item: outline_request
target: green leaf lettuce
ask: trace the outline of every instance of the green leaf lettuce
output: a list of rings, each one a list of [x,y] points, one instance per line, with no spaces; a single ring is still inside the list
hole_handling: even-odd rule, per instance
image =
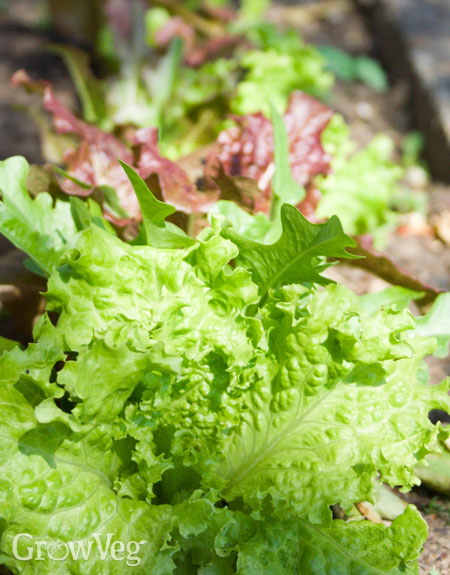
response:
[[[149,245],[128,245],[85,217],[84,229],[75,234],[66,249],[46,247],[50,273],[46,298],[54,322],[44,315],[35,326],[35,341],[24,350],[14,347],[0,356],[0,560],[17,575],[200,574],[279,575],[417,573],[417,559],[427,531],[416,510],[409,508],[389,528],[364,521],[356,523],[333,520],[329,506],[339,504],[346,511],[358,502],[374,500],[374,477],[407,490],[419,482],[413,470],[446,434],[428,421],[430,408],[449,409],[448,385],[428,386],[417,378],[422,358],[434,350],[434,341],[414,333],[415,320],[408,310],[391,307],[366,311],[354,293],[319,276],[326,256],[345,257],[349,241],[336,218],[322,225],[309,224],[293,206],[281,207],[282,236],[275,244],[265,245],[245,239],[216,221],[185,247],[168,247],[164,217],[171,212],[157,204],[139,180],[134,181],[147,223]],[[19,561],[13,551],[14,537],[21,532],[52,545],[84,541],[112,533],[118,542],[143,541],[139,567],[100,556],[95,549],[89,558],[55,562],[45,550],[42,560]]]

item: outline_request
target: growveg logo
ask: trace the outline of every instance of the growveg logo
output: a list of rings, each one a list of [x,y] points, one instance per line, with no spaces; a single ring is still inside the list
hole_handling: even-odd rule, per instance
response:
[[[47,560],[58,562],[69,560],[78,561],[87,561],[94,555],[103,562],[110,560],[124,562],[131,567],[137,567],[142,563],[139,555],[141,548],[148,541],[129,541],[125,543],[119,540],[113,540],[114,534],[108,533],[102,538],[99,534],[95,534],[89,538],[75,541],[35,540],[30,533],[20,533],[13,538],[12,553],[14,558],[20,561],[43,561]]]

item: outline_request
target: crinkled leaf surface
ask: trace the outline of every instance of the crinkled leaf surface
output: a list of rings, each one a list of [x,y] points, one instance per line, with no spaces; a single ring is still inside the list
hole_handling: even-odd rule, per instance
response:
[[[345,509],[354,501],[370,499],[372,494],[371,480],[378,470],[382,480],[393,485],[412,485],[417,482],[413,469],[417,457],[424,457],[423,447],[434,442],[437,434],[427,423],[427,410],[422,407],[442,400],[448,405],[445,383],[437,387],[414,383],[421,357],[432,350],[429,342],[407,337],[407,332],[414,321],[410,313],[388,309],[370,316],[359,316],[356,299],[340,286],[328,286],[324,292],[305,295],[297,288],[285,288],[280,299],[266,304],[267,330],[271,326],[269,341],[273,361],[257,364],[257,383],[244,399],[244,420],[224,448],[225,461],[219,465],[225,498],[243,497],[253,509],[259,509],[268,493],[281,514],[291,507],[314,522],[326,520],[329,505],[339,502]]]
[[[173,572],[170,549],[163,550],[170,529],[171,510],[164,506],[152,507],[143,502],[119,497],[113,490],[113,483],[123,463],[113,440],[110,426],[93,424],[74,433],[67,424],[62,422],[38,423],[33,407],[43,397],[36,391],[44,387],[49,392],[48,381],[53,364],[60,358],[43,344],[37,344],[33,349],[22,352],[14,350],[2,358],[0,366],[0,502],[0,516],[3,562],[16,573],[28,575],[51,573],[78,575],[94,572],[100,575],[116,575],[127,573],[155,573],[168,575]],[[53,557],[63,557],[65,552],[58,547],[58,542],[81,542],[97,533],[105,545],[108,533],[112,533],[115,541],[147,540],[141,551],[142,565],[137,568],[110,559],[104,562],[94,548],[88,560],[53,561],[45,550],[41,560],[23,562],[14,557],[13,544],[15,536],[24,533],[48,544]],[[21,537],[16,548],[21,557],[26,557],[31,544],[30,538]],[[27,367],[19,377],[17,371],[21,364]]]
[[[331,527],[321,528],[301,521],[299,529],[299,546],[300,550],[298,562],[299,572],[311,575],[348,575],[352,574],[371,575],[417,575],[418,567],[415,560],[419,555],[421,548],[427,537],[427,525],[416,509],[409,507],[402,515],[395,520],[390,527],[365,521],[357,521],[346,524],[342,521],[334,521]]]
[[[320,219],[335,215],[339,217],[346,232],[353,235],[370,233],[375,235],[377,245],[382,242],[386,229],[394,222],[395,216],[391,209],[399,181],[403,174],[403,169],[392,161],[393,143],[387,136],[378,135],[363,149],[353,154],[354,143],[350,139],[348,126],[344,123],[341,117],[336,115],[322,134],[323,146],[332,158],[332,172],[325,177],[320,177],[315,181],[322,196],[317,208],[316,216]]]
[[[251,573],[266,575],[296,575],[300,573],[308,575],[397,575],[406,574],[411,575],[419,573],[415,561],[427,536],[427,525],[416,510],[411,507],[389,527],[365,521],[355,521],[348,523],[338,520],[325,527],[314,525],[302,520],[290,523],[275,521],[253,526],[254,532],[253,536],[241,544],[237,565],[237,574],[244,575]]]
[[[430,408],[449,409],[448,385],[428,386],[416,378],[423,357],[433,349],[433,342],[414,333],[414,316],[392,306],[366,313],[353,293],[338,285],[310,286],[309,281],[322,282],[312,258],[344,252],[349,241],[336,221],[314,227],[293,206],[282,208],[283,235],[275,246],[256,245],[217,225],[204,229],[192,245],[182,248],[129,245],[89,221],[52,271],[47,289],[48,310],[59,314],[54,326],[45,316],[35,326],[35,344],[4,352],[0,358],[0,520],[2,560],[19,575],[51,575],[203,574],[234,575],[344,573],[415,573],[414,563],[424,535],[423,525],[411,510],[388,529],[368,523],[346,525],[332,521],[329,506],[338,502],[345,509],[373,496],[374,478],[407,489],[418,482],[413,468],[433,449],[444,432],[429,423]],[[101,561],[95,552],[86,563],[75,561],[20,562],[12,557],[12,539],[22,531],[49,542],[79,540],[110,533],[124,542],[145,540],[138,569],[119,561]]]
[[[66,343],[66,349],[78,353],[77,361],[68,362],[57,378],[73,395],[83,400],[79,407],[84,417],[113,418],[121,408],[126,398],[146,371],[160,367],[179,374],[185,361],[202,362],[211,351],[215,350],[225,357],[228,365],[243,365],[251,358],[251,349],[247,334],[247,326],[238,322],[240,306],[256,301],[256,288],[245,270],[237,269],[225,277],[221,267],[238,252],[234,244],[215,235],[186,250],[160,249],[144,246],[130,246],[106,233],[95,225],[82,234],[77,248],[66,255],[62,265],[49,281],[48,308],[61,313],[58,325]],[[215,279],[212,287],[203,282],[203,273]],[[91,381],[98,381],[95,395],[91,393]],[[190,257],[199,262],[195,267],[186,262]]]
[[[313,178],[319,174],[327,174],[330,168],[330,157],[323,147],[321,141],[321,135],[333,115],[332,110],[320,102],[301,92],[292,92],[282,121],[273,105],[273,125],[261,112],[233,118],[237,124],[219,135],[216,145],[208,158],[205,170],[206,175],[215,179],[222,168],[230,176],[242,176],[256,180],[261,192],[253,197],[250,207],[244,196],[242,203],[256,212],[261,211],[268,213],[270,210],[272,187],[281,204],[286,202],[296,204],[302,199],[302,187],[311,186]],[[275,167],[277,172],[272,183]]]

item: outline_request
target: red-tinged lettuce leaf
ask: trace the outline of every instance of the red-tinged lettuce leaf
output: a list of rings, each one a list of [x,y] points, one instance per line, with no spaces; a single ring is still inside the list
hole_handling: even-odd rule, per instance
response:
[[[198,67],[207,62],[227,55],[242,41],[242,37],[229,35],[225,35],[220,37],[210,39],[198,46],[194,47],[185,54],[185,63],[189,66],[194,67]]]
[[[320,190],[313,184],[308,185],[306,189],[306,193],[304,198],[297,206],[297,207],[305,217],[313,223],[317,223],[319,220],[316,214],[316,210],[322,196]]]
[[[110,186],[116,190],[121,205],[132,219],[140,221],[142,217],[138,201],[128,178],[120,165],[119,160],[136,168],[139,174],[144,180],[151,179],[156,187],[155,193],[184,213],[205,213],[218,198],[218,193],[204,194],[198,192],[185,171],[174,163],[160,155],[158,148],[158,132],[156,128],[141,129],[129,137],[130,145],[128,146],[113,135],[83,121],[78,118],[57,98],[48,82],[31,80],[24,71],[18,71],[13,78],[13,84],[23,86],[28,90],[37,92],[43,95],[45,109],[52,114],[55,128],[58,133],[70,133],[81,137],[79,147],[66,153],[65,160],[68,177],[63,177],[60,183],[61,188],[68,194],[86,197],[102,186]],[[114,222],[119,225],[130,222],[125,218],[119,219],[115,218]]]
[[[43,95],[44,109],[52,114],[55,130],[61,134],[71,133],[80,137],[80,146],[76,149],[67,151],[64,158],[67,170],[71,178],[63,178],[60,182],[61,187],[66,193],[85,197],[90,195],[96,187],[104,185],[113,186],[117,191],[122,207],[134,218],[140,220],[139,204],[129,181],[118,162],[119,159],[128,163],[133,163],[133,152],[113,135],[105,132],[79,119],[56,97],[49,83],[41,80],[33,80],[22,70],[18,70],[11,79],[14,86],[24,86],[27,90],[37,92]]]
[[[155,33],[154,41],[157,46],[166,49],[174,38],[181,38],[183,41],[185,51],[189,52],[190,50],[194,49],[195,43],[195,30],[193,27],[180,17],[172,17]]]
[[[349,248],[349,252],[362,257],[356,260],[349,260],[348,263],[366,270],[383,279],[393,285],[401,286],[411,290],[424,293],[424,296],[417,302],[420,304],[426,304],[434,301],[443,291],[424,282],[396,264],[389,256],[374,249],[372,243],[372,238],[369,236],[360,236],[354,238],[356,242],[356,247]]]
[[[76,118],[59,100],[54,94],[50,86],[47,86],[44,96],[44,106],[46,110],[53,114],[54,125],[58,133],[70,133],[78,135],[82,140],[78,149],[68,151],[65,156],[65,161],[69,174],[79,180],[94,187],[105,185],[111,185],[116,189],[123,208],[135,219],[140,219],[139,206],[131,185],[120,166],[117,159],[133,163],[133,152],[113,135],[105,132]],[[66,193],[76,195],[89,195],[89,191],[83,190],[81,186],[68,177],[62,181],[61,186]]]
[[[116,156],[112,154],[112,150],[103,149],[83,140],[78,149],[68,153],[65,158],[69,173],[76,178],[91,185],[89,189],[84,191],[80,185],[71,179],[67,178],[62,180],[61,186],[65,192],[72,195],[85,196],[91,195],[96,187],[105,186],[111,186],[115,188],[120,199],[120,204],[133,219],[140,220],[141,216],[138,203],[127,178],[120,173],[120,168],[117,159],[132,161],[132,156],[125,147],[124,153]]]
[[[222,57],[233,50],[242,40],[240,36],[223,36],[220,38],[214,38],[206,42],[197,48],[195,48],[185,55],[185,61],[188,66],[197,67],[216,58]]]
[[[205,170],[206,177],[214,181],[218,176],[218,165],[222,165],[225,173],[231,177],[240,176],[247,177],[255,180],[262,193],[255,200],[254,211],[260,211],[268,213],[270,208],[270,200],[271,180],[275,170],[273,158],[273,132],[271,122],[260,113],[240,117],[232,116],[237,125],[219,134],[216,147],[211,151],[207,159]]]
[[[231,176],[239,176],[250,177],[256,181],[261,193],[255,200],[255,211],[268,212],[270,208],[271,184],[275,169],[274,160],[274,152],[273,129],[271,121],[259,113],[239,117],[234,116],[237,125],[223,132],[219,136],[216,147],[208,157],[205,170],[206,176],[213,180],[218,177],[218,161],[222,164],[225,173]],[[300,92],[295,92],[291,95],[284,119],[288,135],[291,170],[295,181],[306,188],[310,185],[315,175],[328,173],[330,166],[330,158],[323,148],[321,142],[321,135],[332,116],[332,110],[316,100]]]
[[[251,212],[256,212],[255,205],[261,195],[261,191],[258,186],[255,180],[251,178],[243,176],[231,176],[226,173],[224,168],[217,157],[211,160],[211,165],[216,162],[215,175],[211,178],[220,190],[220,199],[225,200],[232,201]]]
[[[179,211],[186,213],[207,213],[212,205],[218,200],[218,193],[204,193],[198,192],[194,184],[192,184],[187,173],[181,167],[160,155],[157,143],[158,132],[156,128],[144,128],[136,132],[132,143],[139,147],[139,158],[137,165],[139,175],[146,180],[156,175],[159,183],[159,190],[151,190],[155,192],[160,192],[162,199],[172,205]]]
[[[297,91],[291,95],[284,119],[289,137],[292,175],[300,185],[305,186],[310,183],[312,178],[319,174],[327,174],[330,169],[331,158],[325,151],[321,142],[321,134],[331,119],[333,114],[332,110],[317,100],[307,95]]]

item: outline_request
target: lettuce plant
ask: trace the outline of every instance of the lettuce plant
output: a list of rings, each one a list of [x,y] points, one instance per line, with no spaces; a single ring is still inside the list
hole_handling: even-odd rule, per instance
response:
[[[400,188],[400,182],[404,171],[401,165],[393,162],[393,143],[387,136],[379,134],[363,149],[356,151],[355,142],[351,139],[349,127],[342,117],[320,102],[300,92],[293,92],[290,96],[284,117],[288,141],[288,145],[285,151],[294,179],[305,191],[294,203],[308,217],[317,222],[336,214],[340,219],[346,232],[352,235],[372,234],[377,245],[383,245],[387,230],[395,226],[396,217],[392,208]],[[260,193],[255,195],[251,204],[245,196],[240,199],[240,204],[254,212],[269,212],[272,201],[274,183],[268,174],[272,174],[276,159],[276,141],[271,121],[259,112],[233,118],[237,124],[221,133],[207,163],[206,173],[216,178],[221,169],[230,177],[250,177],[256,180]]]
[[[58,133],[77,136],[80,140],[77,148],[66,153],[63,161],[69,176],[59,181],[62,190],[71,195],[90,196],[97,187],[114,188],[121,209],[109,209],[110,215],[125,222],[128,217],[140,221],[140,209],[128,180],[116,160],[134,164],[144,179],[158,177],[162,196],[185,213],[208,211],[211,203],[220,199],[228,199],[223,176],[227,177],[226,188],[234,179],[236,190],[233,199],[252,213],[269,213],[273,202],[273,177],[276,159],[272,121],[260,112],[233,117],[234,125],[220,133],[215,144],[208,153],[201,183],[205,193],[199,194],[185,169],[164,157],[156,128],[129,130],[126,141],[81,120],[71,113],[55,95],[49,83],[30,79],[22,70],[13,76],[13,82],[32,91],[43,91],[44,108],[53,115],[54,128]],[[304,188],[301,194],[284,200],[298,207],[313,222],[338,214],[347,233],[354,235],[372,233],[379,244],[383,242],[386,230],[395,225],[395,215],[391,208],[398,191],[403,169],[391,160],[393,144],[389,138],[379,135],[365,148],[355,153],[355,144],[350,137],[348,126],[342,118],[321,102],[301,92],[291,92],[282,123],[286,126],[288,144],[283,153],[298,185]],[[242,178],[254,180],[250,190],[239,184]],[[273,103],[271,115],[278,114]]]
[[[125,164],[144,216],[144,231],[133,244],[126,244],[78,199],[47,207],[48,217],[71,222],[60,228],[37,224],[27,231],[22,224],[40,212],[48,196],[29,198],[24,184],[28,167],[22,158],[13,158],[1,163],[0,229],[48,273],[47,312],[36,324],[33,342],[25,349],[5,349],[0,359],[0,561],[16,574],[107,575],[148,574],[301,575],[348,574],[418,574],[417,559],[426,536],[426,525],[412,505],[388,527],[370,522],[333,519],[331,505],[349,511],[356,502],[374,499],[376,480],[408,490],[418,482],[413,467],[434,449],[443,430],[430,424],[427,412],[433,408],[449,409],[448,385],[428,386],[419,376],[423,357],[433,350],[435,340],[418,335],[411,312],[392,305],[368,311],[356,295],[321,276],[327,257],[346,258],[353,241],[345,235],[337,217],[319,225],[308,222],[293,205],[280,207],[281,234],[275,243],[265,245],[241,236],[226,220],[217,217],[193,239],[165,220],[176,210],[153,197],[142,179]],[[124,545],[143,540],[138,566],[104,556],[95,547],[89,556],[56,561],[58,545],[85,541],[95,536],[106,542],[108,532]],[[20,561],[36,541],[44,542],[39,560]]]
[[[130,183],[117,160],[131,164],[149,184],[156,195],[178,209],[173,218],[191,234],[205,225],[205,216],[211,209],[224,215],[247,237],[269,243],[277,238],[280,231],[279,208],[282,203],[294,204],[311,222],[336,214],[343,220],[345,231],[354,234],[371,233],[379,245],[383,241],[387,228],[396,222],[390,206],[398,191],[398,181],[403,170],[389,160],[390,142],[380,136],[367,147],[356,154],[346,124],[325,105],[301,92],[292,92],[284,118],[272,107],[273,127],[271,121],[260,113],[234,118],[236,125],[222,132],[207,156],[204,167],[199,162],[201,156],[186,158],[175,164],[160,153],[157,128],[128,130],[120,138],[81,120],[71,113],[56,96],[48,82],[32,80],[21,70],[14,75],[13,82],[43,95],[44,108],[53,115],[54,128],[61,136],[79,139],[64,156],[65,170],[49,166],[33,166],[26,183],[33,195],[46,191],[61,200],[65,194],[88,198],[88,209],[95,214],[102,213],[124,238],[131,240],[136,237],[142,218],[141,208]],[[413,277],[387,257],[373,249],[371,236],[357,238],[357,253],[365,259],[354,260],[354,264],[366,269],[388,281],[423,293],[422,303],[433,301],[440,291]]]
[[[160,129],[162,152],[171,157],[179,157],[213,141],[224,124],[224,119],[231,113],[242,114],[261,110],[268,111],[268,102],[272,99],[281,110],[285,108],[290,91],[301,90],[316,96],[324,96],[332,86],[333,76],[326,71],[325,60],[316,48],[303,43],[296,32],[279,33],[273,25],[256,23],[227,8],[228,19],[212,18],[209,24],[214,24],[214,34],[207,35],[202,26],[202,34],[194,27],[198,19],[206,25],[201,7],[193,5],[182,6],[177,1],[168,4],[175,9],[176,18],[168,12],[162,17],[160,7],[149,10],[146,20],[159,22],[160,29],[152,31],[152,46],[147,45],[144,27],[145,17],[144,6],[139,2],[126,2],[120,1],[105,3],[104,9],[108,16],[109,58],[115,62],[114,72],[99,79],[91,70],[88,54],[70,46],[59,46],[52,48],[64,58],[82,106],[83,119],[107,131],[113,131],[119,127],[130,124],[138,128],[155,127]],[[252,12],[244,6],[243,13]]]
[[[300,90],[315,97],[322,97],[330,92],[335,78],[326,71],[326,61],[315,46],[304,43],[297,32],[293,30],[281,32],[273,25],[266,23],[261,23],[248,29],[247,34],[257,49],[247,51],[241,57],[240,63],[246,74],[237,85],[230,105],[233,113],[242,115],[260,112],[266,115],[270,115],[270,103],[272,102],[280,112],[284,111],[292,92]]]
[[[395,226],[396,215],[392,209],[396,199],[400,194],[400,181],[404,173],[403,165],[393,162],[394,145],[391,139],[383,134],[379,134],[363,149],[356,151],[349,134],[349,128],[341,116],[335,115],[322,134],[322,141],[325,149],[331,157],[331,173],[326,177],[320,177],[316,183],[322,197],[317,206],[316,214],[319,219],[334,214],[339,216],[347,233],[354,235],[371,233],[378,245],[383,245],[387,229]]]

